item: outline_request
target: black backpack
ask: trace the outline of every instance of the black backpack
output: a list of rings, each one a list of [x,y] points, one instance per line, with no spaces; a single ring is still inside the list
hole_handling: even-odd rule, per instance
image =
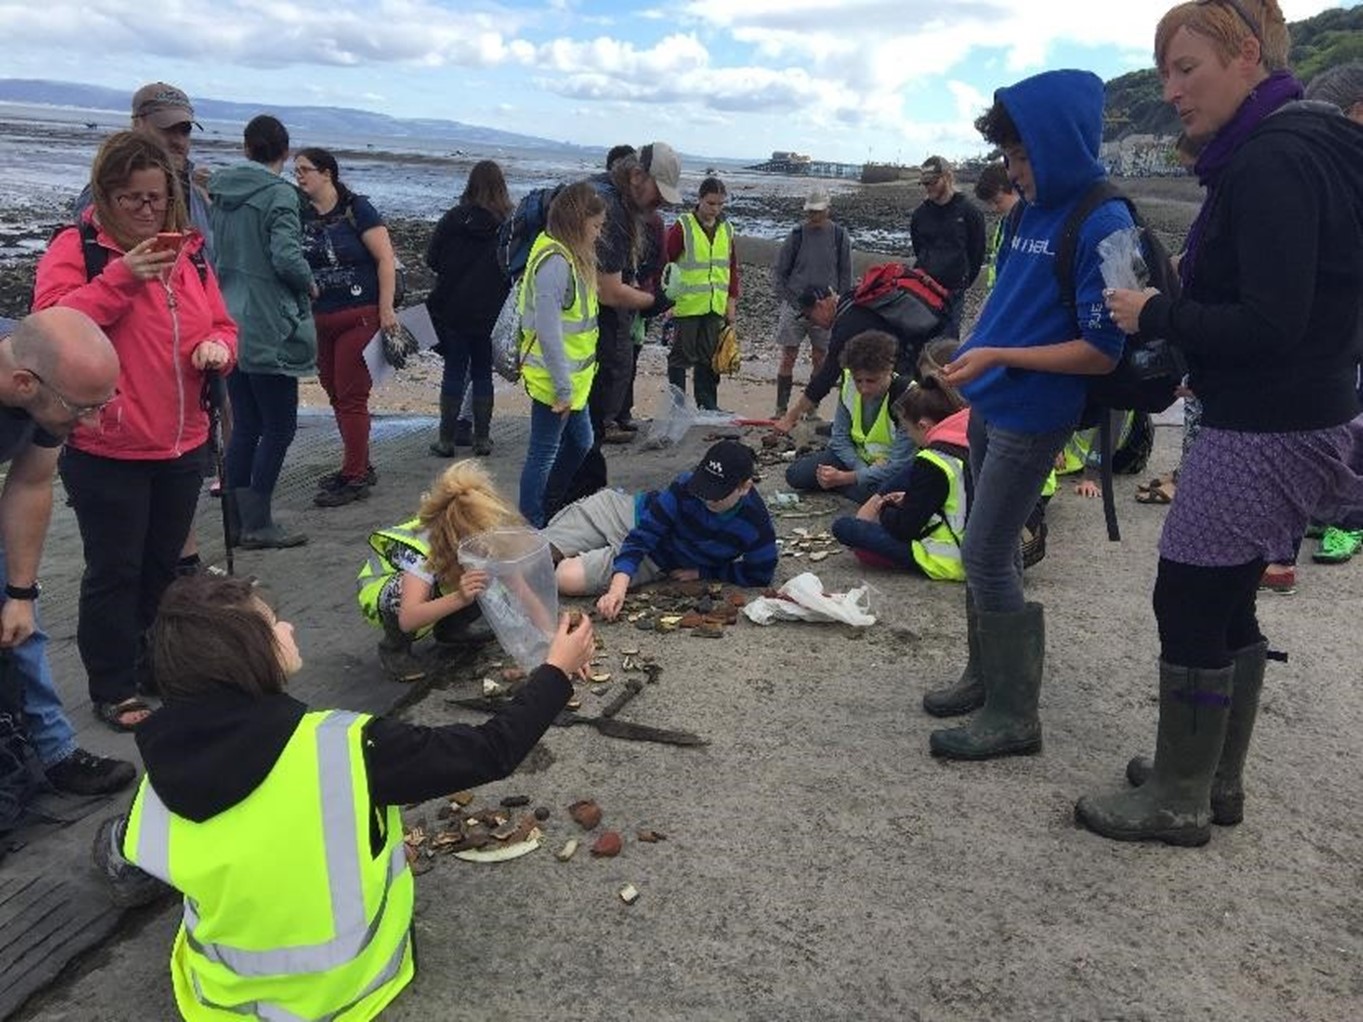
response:
[[[498,265],[508,283],[515,283],[524,273],[532,246],[538,235],[546,229],[549,206],[566,185],[559,184],[553,187],[534,189],[520,200],[511,216],[502,223],[498,229],[496,242],[496,257]]]
[[[1138,332],[1127,336],[1121,356],[1111,372],[1089,378],[1087,403],[1079,423],[1082,428],[1098,425],[1102,473],[1103,505],[1109,540],[1120,541],[1113,491],[1114,440],[1109,410],[1159,413],[1170,407],[1187,372],[1187,363],[1181,352],[1167,339]],[[1092,186],[1077,203],[1064,223],[1054,263],[1062,303],[1074,314],[1077,307],[1074,266],[1079,233],[1088,216],[1098,207],[1113,198],[1123,201],[1140,233],[1143,266],[1135,267],[1142,286],[1154,287],[1171,298],[1178,298],[1182,287],[1167,250],[1145,223],[1133,201],[1106,178]]]

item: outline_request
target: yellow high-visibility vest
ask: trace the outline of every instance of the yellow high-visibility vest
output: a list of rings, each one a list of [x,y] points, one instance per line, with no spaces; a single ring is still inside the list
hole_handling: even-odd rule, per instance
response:
[[[862,420],[862,399],[855,386],[850,370],[844,369],[840,398],[841,402],[848,410],[851,419],[850,438],[862,462],[872,466],[890,457],[894,440],[894,428],[890,406],[891,402],[888,389],[875,419],[868,427]]]
[[[562,255],[568,262],[574,297],[571,306],[560,310],[563,344],[572,382],[571,409],[575,411],[584,408],[597,370],[598,298],[595,282],[581,280],[568,249],[543,231],[534,242],[519,287],[518,308],[521,324],[522,377],[528,394],[534,399],[551,406],[558,400],[535,326],[535,302],[540,299],[534,292],[534,277],[543,261],[553,254]],[[557,302],[558,296],[546,296]]]
[[[731,223],[722,219],[717,222],[713,241],[707,234],[694,213],[686,212],[677,219],[682,229],[684,248],[677,266],[680,273],[680,287],[673,311],[674,317],[694,317],[712,313],[722,316],[726,314],[730,279],[730,256],[733,232]]]
[[[413,881],[405,855],[401,817],[396,807],[375,807],[370,800],[362,732],[371,717],[340,711],[306,712],[266,779],[240,802],[205,821],[195,822],[170,812],[144,775],[129,815],[121,852],[127,860],[179,890],[184,896],[182,921],[170,955],[174,992],[181,1015],[192,1022],[241,1022],[243,1017],[267,1020],[331,1019],[355,1022],[376,1018],[414,975],[411,941]],[[371,852],[371,825],[377,827],[383,843],[376,855]]]
[[[918,450],[915,457],[924,459],[939,467],[948,476],[949,486],[948,494],[936,524],[925,537],[911,542],[911,552],[915,561],[929,579],[938,580],[964,581],[966,577],[961,550],[965,532],[968,509],[967,491],[964,482],[967,468],[961,458],[930,447]]]

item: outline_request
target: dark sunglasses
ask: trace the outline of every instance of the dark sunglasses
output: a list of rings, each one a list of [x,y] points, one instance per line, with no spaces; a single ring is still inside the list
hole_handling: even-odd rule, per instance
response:
[[[1240,0],[1196,0],[1197,6],[1205,6],[1217,4],[1222,4],[1233,9],[1257,41],[1263,44],[1263,38],[1259,28],[1250,16]]]

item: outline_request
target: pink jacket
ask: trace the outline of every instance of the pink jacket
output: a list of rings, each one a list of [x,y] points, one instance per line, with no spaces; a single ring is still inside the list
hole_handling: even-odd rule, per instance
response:
[[[229,314],[212,270],[203,281],[189,255],[203,247],[203,237],[194,232],[181,250],[167,282],[138,280],[122,261],[123,251],[101,228],[96,239],[108,252],[108,262],[97,278],[87,281],[80,231],[71,228],[56,235],[37,266],[34,309],[60,305],[82,310],[104,329],[121,361],[117,397],[101,412],[98,426],[79,425],[67,440],[71,446],[93,455],[124,460],[163,460],[178,457],[206,443],[209,423],[199,401],[204,375],[190,364],[193,350],[207,339],[225,344],[235,362],[238,330]]]
[[[927,443],[942,442],[968,449],[967,433],[970,413],[970,408],[964,408],[937,423],[926,434]]]

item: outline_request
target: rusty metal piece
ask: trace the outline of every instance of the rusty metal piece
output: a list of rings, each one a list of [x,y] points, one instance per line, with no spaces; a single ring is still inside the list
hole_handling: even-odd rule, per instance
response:
[[[639,829],[636,834],[636,838],[639,842],[648,843],[657,843],[666,840],[667,836],[660,832],[650,829]]]

